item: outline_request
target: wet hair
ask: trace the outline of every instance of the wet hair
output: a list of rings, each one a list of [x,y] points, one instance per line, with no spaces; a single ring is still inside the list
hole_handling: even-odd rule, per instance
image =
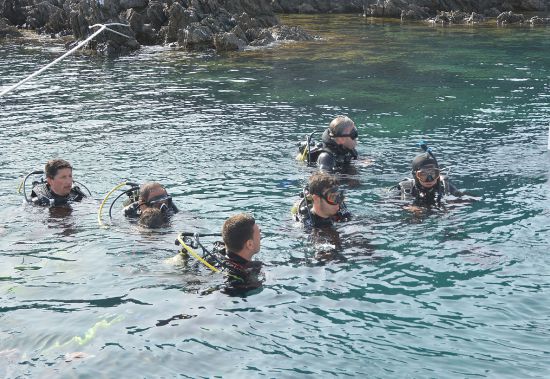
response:
[[[347,128],[351,127],[355,127],[355,124],[349,117],[345,116],[337,116],[337,117],[333,119],[329,126],[329,129],[331,137],[337,137],[342,134],[344,134],[344,132]]]
[[[243,249],[247,241],[253,239],[255,220],[253,216],[245,213],[241,213],[230,217],[224,222],[222,230],[222,238],[227,250],[228,251],[236,253]]]
[[[309,191],[311,194],[322,195],[325,191],[338,185],[338,180],[333,176],[324,172],[317,172],[310,177],[308,183]]]
[[[422,154],[417,156],[413,159],[412,164],[412,171],[413,175],[415,175],[417,171],[423,167],[430,166],[428,165],[433,165],[434,167],[439,168],[437,161],[433,156],[428,153],[424,153]]]
[[[72,170],[73,168],[69,162],[65,160],[61,159],[54,159],[47,162],[44,170],[47,178],[54,179],[57,174],[59,170],[63,169],[68,168]]]
[[[141,185],[141,186],[139,190],[139,199],[140,203],[147,203],[148,200],[149,202],[149,196],[151,192],[155,189],[160,188],[165,189],[160,183],[156,182],[148,182]]]
[[[151,228],[158,228],[163,226],[166,222],[166,217],[160,209],[156,208],[146,208],[141,212],[139,220],[139,224],[146,227]]]

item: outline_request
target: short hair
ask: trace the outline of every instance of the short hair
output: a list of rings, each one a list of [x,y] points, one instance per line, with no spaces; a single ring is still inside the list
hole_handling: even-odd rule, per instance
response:
[[[151,228],[158,228],[162,226],[166,223],[166,218],[160,209],[156,208],[146,208],[140,213],[139,223],[143,226]]]
[[[255,220],[252,215],[246,213],[242,213],[230,217],[224,222],[222,230],[222,238],[227,250],[228,251],[236,253],[243,249],[247,241],[253,239]]]
[[[72,170],[73,168],[69,162],[65,160],[61,159],[54,159],[48,161],[45,166],[45,170],[46,177],[53,179],[57,174],[59,170],[66,168],[68,168]]]
[[[334,176],[324,172],[317,172],[310,177],[308,183],[309,191],[311,194],[322,195],[324,191],[339,185],[339,182]]]
[[[156,182],[149,182],[142,184],[139,190],[139,200],[141,203],[145,203],[149,200],[149,196],[151,192],[155,189],[160,187],[161,188],[165,190],[165,189],[160,183]]]
[[[349,127],[355,127],[355,123],[349,117],[345,116],[337,116],[337,117],[333,119],[329,126],[329,129],[332,137],[337,137],[342,134],[344,134],[343,131]]]

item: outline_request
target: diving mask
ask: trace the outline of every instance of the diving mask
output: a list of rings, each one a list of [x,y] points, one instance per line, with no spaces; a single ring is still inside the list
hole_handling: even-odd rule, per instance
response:
[[[318,195],[328,203],[328,204],[333,205],[339,205],[343,203],[345,197],[345,193],[344,190],[341,190],[336,187],[328,190],[323,194]]]
[[[438,179],[440,175],[440,171],[438,168],[434,167],[423,167],[416,171],[416,176],[420,182],[432,182]]]

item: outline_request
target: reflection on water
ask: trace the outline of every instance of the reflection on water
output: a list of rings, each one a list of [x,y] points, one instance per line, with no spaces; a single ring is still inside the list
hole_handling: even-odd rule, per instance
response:
[[[191,54],[162,48],[145,48],[136,55],[108,61],[77,55],[0,101],[1,119],[0,193],[3,199],[0,247],[0,376],[60,377],[77,371],[79,376],[116,376],[171,377],[178,373],[189,377],[244,376],[294,377],[298,376],[433,377],[547,377],[550,302],[547,249],[550,228],[546,147],[549,119],[549,28],[435,27],[368,20],[349,16],[293,16],[284,22],[305,24],[321,40],[217,57]],[[312,170],[295,161],[296,143],[315,130],[321,132],[335,115],[347,114],[359,125],[359,154],[375,163],[358,166],[343,178],[354,220],[318,237],[331,254],[316,257],[316,241],[293,224],[289,210]],[[192,270],[165,261],[176,254],[175,235],[181,231],[217,232],[229,214],[250,210],[263,228],[262,251],[257,258],[266,263],[264,289],[245,297],[229,297],[217,290],[224,278],[203,270]],[[452,182],[482,200],[415,215],[387,198],[386,190],[408,175],[418,139],[426,139],[444,167],[452,167]],[[122,180],[164,182],[180,209],[168,227],[149,234],[117,217],[109,229],[97,227],[97,208],[105,193]],[[53,157],[63,157],[73,163],[75,179],[87,184],[94,196],[66,211],[25,207],[16,192],[21,176]],[[47,40],[0,44],[0,86],[9,85],[63,53],[63,45]]]

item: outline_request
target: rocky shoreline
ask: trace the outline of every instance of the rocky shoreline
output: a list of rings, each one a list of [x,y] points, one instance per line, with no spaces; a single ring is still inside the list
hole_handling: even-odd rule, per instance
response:
[[[142,45],[169,45],[190,50],[204,50],[213,49],[219,52],[241,50],[248,46],[265,46],[276,41],[289,40],[310,40],[314,38],[300,27],[290,27],[279,23],[276,13],[354,13],[369,17],[381,17],[398,18],[404,21],[426,21],[437,24],[457,24],[486,22],[490,18],[501,24],[529,23],[533,25],[550,25],[550,18],[534,17],[527,19],[521,12],[549,12],[550,0],[438,0],[229,0],[0,0],[0,38],[21,37],[20,29],[28,29],[58,37],[72,35],[76,41],[83,40],[94,31],[90,28],[93,24],[118,23],[128,25],[112,27],[130,38],[107,32],[100,35],[89,44],[88,48],[105,55],[118,55],[134,51]]]

